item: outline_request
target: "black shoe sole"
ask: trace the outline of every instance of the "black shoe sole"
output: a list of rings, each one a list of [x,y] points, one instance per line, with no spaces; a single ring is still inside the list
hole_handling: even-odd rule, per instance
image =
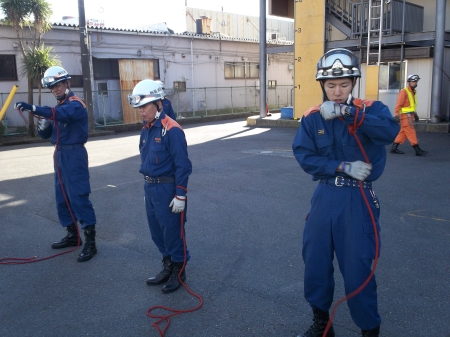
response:
[[[78,256],[77,261],[80,262],[84,262],[90,260],[97,252],[96,248],[95,250],[92,250],[92,254],[91,254],[81,257],[82,256]]]

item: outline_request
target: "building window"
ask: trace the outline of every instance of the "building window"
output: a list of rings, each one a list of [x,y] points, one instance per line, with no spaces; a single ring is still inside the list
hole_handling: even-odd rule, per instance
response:
[[[158,59],[154,59],[153,61],[154,73],[154,79],[156,80],[158,79],[159,81],[160,77],[159,61]]]
[[[102,82],[104,83],[97,83],[98,94],[105,97],[108,97],[108,91],[107,82]]]
[[[275,80],[269,80],[268,83],[268,89],[275,89],[277,85],[277,81]]]
[[[70,83],[70,87],[73,88],[83,88],[83,76],[81,75],[69,75],[71,76]]]
[[[184,81],[175,81],[177,82],[173,82],[173,87],[174,91],[183,92],[187,91],[186,90],[186,82]]]
[[[93,58],[93,71],[95,80],[108,79],[120,79],[119,66],[118,59],[105,59]]]
[[[15,81],[18,79],[17,74],[16,60],[15,55],[0,55],[0,80],[5,81]]]
[[[225,63],[225,67],[224,71],[225,75],[225,79],[235,79],[242,78],[240,79],[251,78],[259,78],[259,63],[239,62],[233,62],[231,63]]]
[[[379,90],[397,90],[403,88],[404,84],[405,72],[406,66],[406,62],[384,62],[380,63],[379,74]],[[403,76],[403,79],[400,77]]]

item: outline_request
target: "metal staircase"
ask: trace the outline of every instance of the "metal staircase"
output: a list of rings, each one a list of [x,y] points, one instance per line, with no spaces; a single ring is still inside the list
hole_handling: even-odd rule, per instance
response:
[[[326,8],[326,21],[330,23],[344,34],[350,39],[366,38],[371,29],[370,34],[373,40],[378,33],[384,36],[394,35],[402,32],[403,0],[325,0]],[[405,33],[423,32],[424,7],[415,4],[406,2],[405,10],[406,16],[404,16],[412,19],[405,22]],[[374,31],[373,25],[375,16],[371,12],[377,13],[378,17],[382,16],[383,18],[379,20],[379,24],[384,28]],[[376,9],[377,5],[381,7]]]

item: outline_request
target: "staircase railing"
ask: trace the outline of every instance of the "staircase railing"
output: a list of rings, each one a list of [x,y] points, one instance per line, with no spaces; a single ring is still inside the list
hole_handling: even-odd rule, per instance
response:
[[[383,25],[381,31],[384,36],[397,34],[401,32],[403,13],[403,7],[405,11],[405,33],[423,32],[424,11],[424,7],[408,2],[403,6],[403,0],[378,0],[379,2],[384,1],[383,20]],[[326,11],[341,21],[345,25],[352,29],[349,38],[354,39],[367,36],[369,30],[374,28],[369,26],[369,0],[326,0]]]

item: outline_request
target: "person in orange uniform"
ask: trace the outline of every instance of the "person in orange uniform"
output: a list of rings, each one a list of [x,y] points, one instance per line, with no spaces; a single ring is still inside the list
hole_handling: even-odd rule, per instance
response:
[[[400,91],[398,96],[396,105],[394,110],[395,114],[394,118],[400,123],[401,128],[399,133],[395,139],[390,152],[396,154],[404,154],[404,152],[399,150],[398,146],[404,143],[407,138],[414,149],[417,157],[427,154],[428,152],[421,149],[418,144],[416,133],[414,126],[414,122],[418,122],[419,120],[416,110],[417,103],[416,94],[416,90],[417,84],[420,79],[418,75],[414,74],[407,77],[408,86]]]

